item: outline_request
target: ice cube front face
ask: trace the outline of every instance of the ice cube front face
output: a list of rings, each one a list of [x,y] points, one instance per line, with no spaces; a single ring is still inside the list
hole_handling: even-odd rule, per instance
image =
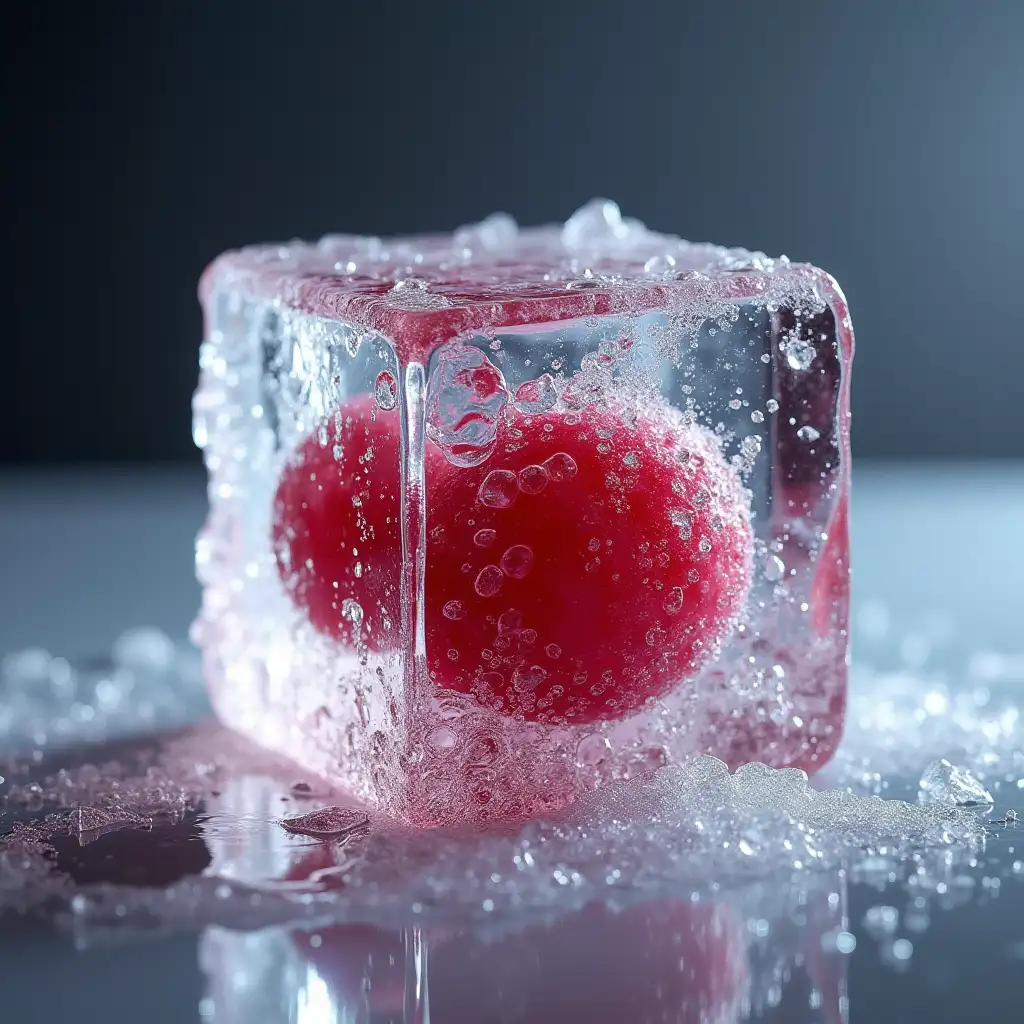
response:
[[[848,391],[853,339],[844,299],[832,279],[816,268],[651,233],[606,201],[594,201],[559,228],[520,230],[502,214],[449,236],[386,240],[345,236],[225,254],[206,271],[201,290],[207,322],[193,429],[209,470],[210,516],[196,544],[204,606],[195,627],[215,708],[226,723],[398,818],[425,826],[555,811],[582,789],[706,751],[735,765],[752,760],[813,770],[829,759],[840,738],[845,700],[848,602]]]

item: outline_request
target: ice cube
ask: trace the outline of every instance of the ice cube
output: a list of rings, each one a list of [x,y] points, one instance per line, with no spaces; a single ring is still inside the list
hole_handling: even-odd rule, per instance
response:
[[[195,551],[205,599],[196,627],[213,703],[225,722],[382,810],[421,825],[551,812],[601,783],[707,752],[734,767],[752,760],[813,771],[829,759],[839,740],[845,703],[848,602],[848,384],[853,341],[845,301],[832,279],[813,267],[652,233],[603,199],[583,207],[562,226],[521,229],[505,214],[447,235],[382,240],[344,236],[226,253],[208,269],[201,286],[206,326],[193,431],[209,466],[211,510]]]
[[[919,798],[922,803],[950,804],[960,806],[990,806],[994,802],[992,796],[978,780],[967,769],[956,766],[944,759],[931,762],[925,769],[920,779],[919,788]]]

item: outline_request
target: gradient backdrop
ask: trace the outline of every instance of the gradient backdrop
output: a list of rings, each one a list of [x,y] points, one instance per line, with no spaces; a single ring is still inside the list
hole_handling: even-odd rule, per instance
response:
[[[854,402],[856,453],[884,457],[1024,456],[1022,269],[1024,234],[1024,6],[1021,0],[896,0],[736,2],[557,0],[400,3],[349,0],[146,3],[110,0],[102,5],[25,4],[3,31],[6,257],[11,261],[0,408],[0,461],[199,460],[190,440],[188,406],[201,327],[194,285],[206,261],[227,246],[342,230],[380,234],[448,228],[503,208],[525,223],[561,219],[592,194],[606,195],[658,229],[817,262],[836,274],[851,300],[859,342]]]

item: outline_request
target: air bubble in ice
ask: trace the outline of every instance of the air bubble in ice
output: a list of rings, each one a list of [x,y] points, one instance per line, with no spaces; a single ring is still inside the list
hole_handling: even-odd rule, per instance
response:
[[[993,804],[993,797],[985,788],[967,769],[958,767],[944,758],[932,762],[927,766],[921,776],[919,784],[919,800],[926,804],[948,804],[965,807],[989,806]]]
[[[537,379],[524,382],[516,389],[514,403],[515,407],[521,412],[528,415],[540,414],[553,408],[557,401],[558,395],[557,388],[554,380],[550,374],[544,373]]]
[[[561,482],[575,476],[579,468],[570,454],[559,452],[554,454],[544,461],[543,466],[548,476],[552,481]]]
[[[397,395],[398,389],[396,380],[393,374],[386,370],[382,370],[376,378],[374,394],[377,405],[383,410],[388,411],[393,410],[397,404]]]
[[[112,648],[112,659],[116,667],[139,673],[165,673],[173,668],[175,661],[175,646],[172,640],[157,627],[137,627],[124,632],[114,642]]]
[[[495,565],[488,565],[479,572],[474,583],[474,589],[477,594],[483,597],[489,597],[498,593],[501,589],[504,579],[504,575],[499,567]]]
[[[460,467],[476,466],[486,460],[494,449],[501,416],[509,397],[501,371],[477,348],[453,343],[438,350],[428,389],[427,416],[427,433],[431,440],[439,446],[449,462]]]
[[[792,370],[805,371],[812,365],[815,355],[815,350],[812,344],[805,339],[796,336],[792,336],[784,341],[781,346],[784,352],[787,363]]]
[[[483,505],[493,508],[501,509],[509,507],[514,501],[519,491],[519,484],[516,474],[508,470],[492,470],[482,481],[477,494],[478,499]]]
[[[545,469],[538,465],[530,465],[522,469],[518,475],[518,488],[526,494],[533,495],[538,494],[546,488],[549,478]]]
[[[808,425],[802,425],[797,431],[797,437],[801,440],[807,442],[814,442],[820,438],[820,432],[812,426]]]
[[[548,674],[544,668],[538,665],[521,665],[512,673],[512,685],[519,690],[534,690],[541,684]]]
[[[533,563],[534,555],[533,550],[527,545],[517,544],[509,547],[502,556],[500,562],[500,568],[506,576],[516,579],[522,579],[527,576]]]

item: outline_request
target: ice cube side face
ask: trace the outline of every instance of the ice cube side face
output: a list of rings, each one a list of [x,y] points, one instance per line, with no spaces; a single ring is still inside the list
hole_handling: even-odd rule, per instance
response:
[[[545,813],[569,803],[579,790],[705,751],[736,765],[752,760],[813,770],[828,760],[840,739],[845,701],[848,603],[848,390],[853,339],[844,300],[831,278],[814,268],[648,235],[573,248],[562,229],[503,234],[496,245],[481,227],[471,237],[383,242],[349,238],[222,256],[204,278],[205,331],[194,430],[209,470],[210,515],[196,545],[204,598],[196,629],[214,705],[225,723],[396,817],[424,826]],[[751,579],[739,609],[697,670],[625,715],[614,707],[615,679],[578,681],[549,654],[561,646],[516,598],[515,567],[493,595],[473,584],[502,554],[474,542],[458,553],[467,584],[459,613],[489,617],[499,648],[432,651],[431,553],[451,515],[452,481],[497,466],[531,424],[637,407],[671,409],[682,431],[698,428],[744,488],[752,524]],[[480,680],[491,669],[509,678],[519,662],[544,667],[542,682],[522,704],[504,707]],[[587,720],[536,712],[555,687],[586,686]],[[646,585],[670,597],[677,580],[638,551],[629,564]],[[654,628],[637,621],[638,659]],[[526,493],[515,516],[544,496]],[[629,452],[597,452],[593,458],[621,458]]]

